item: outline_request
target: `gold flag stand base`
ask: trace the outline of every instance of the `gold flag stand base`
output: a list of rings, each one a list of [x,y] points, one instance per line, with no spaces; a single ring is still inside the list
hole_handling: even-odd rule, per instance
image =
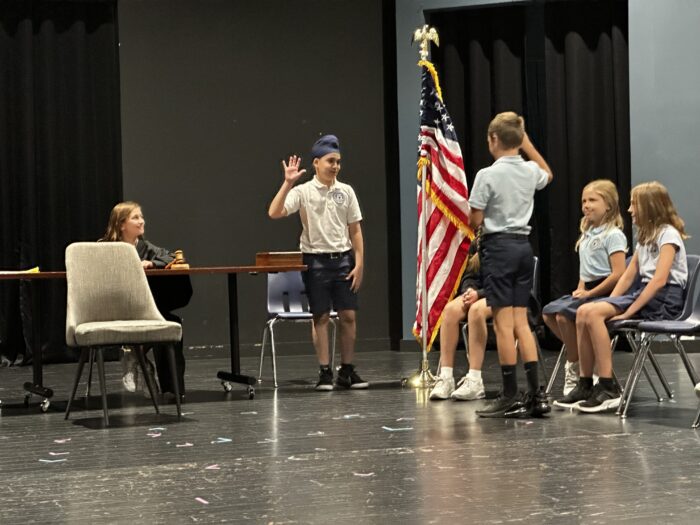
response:
[[[420,369],[404,380],[404,384],[412,388],[421,389],[431,388],[436,383],[436,377],[431,372],[430,373],[428,359],[422,360]]]

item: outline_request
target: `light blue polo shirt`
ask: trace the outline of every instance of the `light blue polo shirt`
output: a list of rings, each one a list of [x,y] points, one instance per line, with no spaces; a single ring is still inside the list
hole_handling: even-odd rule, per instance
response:
[[[656,270],[660,253],[660,247],[666,244],[671,244],[677,247],[670,271],[667,283],[678,285],[685,288],[688,276],[687,259],[685,247],[683,240],[678,230],[672,226],[667,224],[662,227],[656,240],[648,244],[644,245],[637,243],[636,248],[638,259],[639,272],[642,282],[645,283],[651,280]]]
[[[468,203],[472,208],[483,210],[484,216],[482,234],[500,233],[529,234],[531,228],[528,224],[534,208],[534,192],[547,186],[549,174],[533,161],[525,161],[520,155],[500,157],[490,166],[479,171],[476,176]]]
[[[583,233],[583,238],[579,246],[579,259],[580,263],[579,276],[583,282],[590,282],[605,278],[611,274],[610,256],[615,252],[627,252],[627,238],[620,228],[613,226],[603,225],[594,228],[590,228]]]

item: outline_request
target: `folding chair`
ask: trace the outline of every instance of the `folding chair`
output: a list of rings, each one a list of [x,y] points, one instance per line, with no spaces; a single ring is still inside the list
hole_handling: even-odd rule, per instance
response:
[[[680,340],[682,335],[697,335],[700,331],[700,298],[694,301],[700,273],[700,255],[687,255],[688,281],[685,292],[684,308],[677,319],[664,321],[637,321],[634,328],[626,328],[626,336],[636,354],[621,396],[620,405],[617,412],[622,418],[626,417],[629,404],[642,371],[649,377],[645,369],[646,358],[651,362],[670,398],[673,394],[651,349],[651,345],[656,338],[664,336],[670,339],[674,347],[679,354],[694,386],[700,381],[698,375],[691,363]],[[638,336],[639,342],[631,334],[633,330]]]
[[[313,322],[313,316],[310,311],[301,272],[292,272],[270,273],[267,278],[267,306],[268,320],[264,328],[261,349],[258,382],[262,383],[262,371],[264,359],[264,355],[268,332],[270,336],[270,343],[274,388],[278,387],[277,379],[276,352],[274,330],[275,325],[280,322]],[[336,322],[338,318],[337,312],[331,311],[332,338],[331,343],[331,368],[334,364],[336,335]]]

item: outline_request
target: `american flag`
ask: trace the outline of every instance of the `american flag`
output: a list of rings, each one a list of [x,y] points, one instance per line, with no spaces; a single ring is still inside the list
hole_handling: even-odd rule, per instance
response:
[[[422,291],[423,287],[421,265],[422,214],[426,213],[427,289],[428,317],[427,322],[427,349],[430,350],[441,323],[443,309],[455,294],[465,267],[471,238],[473,234],[469,226],[468,188],[461,151],[452,121],[443,102],[436,71],[430,62],[422,61],[422,84],[420,108],[420,118],[419,151],[422,155],[418,163],[418,243],[416,301],[416,318],[412,333],[418,338],[422,338]],[[422,210],[421,180],[423,163],[427,164],[426,175],[426,209]]]

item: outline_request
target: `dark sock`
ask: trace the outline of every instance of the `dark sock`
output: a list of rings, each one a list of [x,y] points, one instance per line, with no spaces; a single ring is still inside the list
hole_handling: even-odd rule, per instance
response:
[[[538,372],[538,361],[531,361],[524,363],[524,367],[527,381],[528,385],[528,390],[531,394],[537,391],[539,387]]]
[[[355,367],[351,364],[341,363],[340,371],[341,370],[351,370]]]
[[[616,390],[614,380],[611,378],[606,378],[600,377],[599,380],[600,385],[607,391],[610,392],[615,392]]]
[[[517,385],[516,366],[514,365],[501,365],[502,372],[503,388],[503,395],[510,398],[514,397],[517,393],[518,389]]]
[[[589,390],[592,389],[593,385],[593,378],[591,377],[580,377],[579,380],[579,384],[584,388]]]

